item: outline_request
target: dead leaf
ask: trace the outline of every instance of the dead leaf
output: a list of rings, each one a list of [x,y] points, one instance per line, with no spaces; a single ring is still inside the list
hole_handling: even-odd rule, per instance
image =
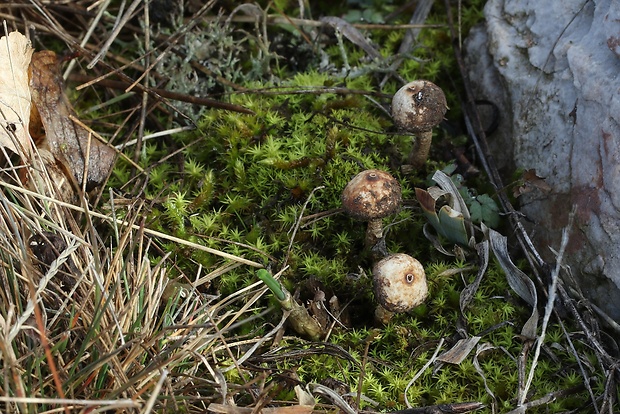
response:
[[[297,398],[298,401],[300,406],[304,406],[313,407],[316,403],[316,402],[312,394],[303,388],[299,385],[296,385],[294,388]]]
[[[537,175],[536,169],[528,169],[523,174],[523,179],[528,183],[544,192],[551,192],[552,188],[545,180],[545,178]]]
[[[538,313],[537,304],[537,292],[534,283],[531,278],[518,268],[512,261],[508,252],[507,242],[507,238],[496,231],[488,228],[483,223],[482,229],[490,243],[491,249],[495,255],[500,266],[506,275],[507,280],[512,290],[532,307],[532,313],[522,328],[521,335],[527,338],[532,339],[536,338],[537,334]]]
[[[51,51],[42,51],[34,54],[29,68],[30,76],[30,90],[32,97],[32,107],[30,119],[30,133],[39,148],[48,149],[63,171],[70,173],[80,189],[85,178],[87,190],[97,187],[105,181],[115,161],[115,151],[93,137],[89,132],[72,121],[70,117],[77,117],[64,92],[64,83],[61,77],[59,63],[55,53]]]
[[[536,169],[530,169],[525,171],[522,175],[522,185],[517,186],[513,191],[513,195],[518,198],[520,195],[528,193],[536,189],[544,193],[548,193],[552,191],[552,187],[546,182],[544,177],[541,177],[537,175]]]
[[[482,337],[476,336],[464,339],[460,339],[452,348],[444,352],[437,357],[437,360],[448,363],[457,365],[461,363],[469,354],[478,343],[481,338]]]
[[[331,26],[338,31],[354,44],[361,48],[373,59],[381,59],[382,55],[377,49],[373,47],[359,30],[345,20],[338,17],[330,16],[320,18],[320,21]]]
[[[30,62],[33,50],[28,39],[19,32],[12,32],[7,36],[0,37],[0,146],[5,148],[23,157],[31,154],[31,142],[28,135],[28,125],[31,103],[31,96],[28,85],[28,66]]]

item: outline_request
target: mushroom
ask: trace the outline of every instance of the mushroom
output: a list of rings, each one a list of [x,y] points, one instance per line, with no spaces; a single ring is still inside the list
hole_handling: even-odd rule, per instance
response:
[[[383,237],[382,219],[397,212],[400,208],[402,203],[402,197],[400,184],[390,173],[376,169],[371,169],[360,172],[347,184],[342,193],[342,202],[345,212],[355,219],[368,222],[365,240],[366,248],[373,248]]]
[[[428,295],[428,290],[424,268],[420,262],[414,258],[404,253],[393,254],[377,262],[373,268],[373,279],[375,295],[377,300],[383,309],[378,308],[376,312],[377,318],[382,321],[389,320],[390,313],[400,313],[409,311],[422,303]]]
[[[392,101],[392,115],[394,123],[399,130],[412,133],[417,137],[407,161],[413,168],[419,168],[423,166],[428,156],[432,139],[432,128],[441,123],[448,108],[445,96],[441,88],[428,80],[416,80],[405,85],[394,94]]]

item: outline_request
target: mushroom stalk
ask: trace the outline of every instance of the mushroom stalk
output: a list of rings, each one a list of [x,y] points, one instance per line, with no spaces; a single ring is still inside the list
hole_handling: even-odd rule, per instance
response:
[[[365,241],[365,245],[367,248],[371,248],[377,244],[383,237],[383,226],[382,219],[376,219],[374,220],[369,220],[367,226]]]
[[[414,169],[418,169],[422,167],[425,163],[428,157],[430,150],[432,139],[432,131],[425,131],[418,133],[414,134],[416,138],[412,149],[409,155],[408,160],[408,164]]]
[[[392,116],[397,129],[413,134],[417,138],[408,159],[409,164],[415,169],[422,167],[428,158],[432,137],[432,128],[436,126],[442,121],[447,110],[446,98],[441,88],[429,81],[423,80],[416,80],[405,85],[394,94],[392,101]]]
[[[375,321],[380,325],[387,325],[394,316],[396,314],[393,312],[389,311],[381,305],[379,303],[375,309],[375,315],[374,313]]]

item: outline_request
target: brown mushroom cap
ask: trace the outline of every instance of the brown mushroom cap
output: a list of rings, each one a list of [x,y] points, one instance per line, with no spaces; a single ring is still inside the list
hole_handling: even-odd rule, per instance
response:
[[[448,109],[445,96],[441,88],[429,81],[425,80],[416,80],[405,85],[394,94],[392,101],[392,114],[393,120],[398,129],[414,133],[429,131],[434,127],[441,123]]]
[[[391,174],[380,170],[372,169],[363,171],[355,176],[347,185],[343,191],[342,196],[342,202],[344,210],[355,219],[366,221],[378,219],[385,217],[398,211],[402,203],[402,196],[400,184]]]
[[[399,253],[388,256],[376,263],[373,269],[373,278],[375,294],[378,302],[386,309],[392,312],[406,312],[421,304],[425,300],[428,295],[428,291],[424,268],[420,262],[407,254]]]

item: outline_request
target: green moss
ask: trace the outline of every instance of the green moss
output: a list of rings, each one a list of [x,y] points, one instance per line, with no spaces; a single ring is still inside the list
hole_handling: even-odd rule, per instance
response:
[[[399,163],[407,151],[398,147],[399,141],[389,142],[386,126],[391,124],[387,116],[361,97],[326,94],[246,94],[234,95],[234,102],[257,111],[256,116],[220,111],[209,112],[201,121],[197,130],[174,137],[174,147],[183,148],[182,170],[176,170],[173,163],[157,163],[170,152],[164,147],[146,143],[139,162],[148,174],[148,183],[145,192],[155,202],[149,222],[157,229],[184,238],[195,237],[197,242],[235,254],[256,257],[266,264],[269,257],[281,257],[307,200],[305,215],[338,209],[340,205],[340,193],[350,178],[364,168],[382,168],[400,175],[390,164]],[[363,254],[352,261],[350,255],[362,251],[365,224],[356,222],[341,214],[318,220],[298,230],[290,255],[291,270],[287,275],[294,280],[312,274],[328,285],[343,286],[347,274],[369,264]],[[420,235],[419,219],[406,209],[397,218],[389,231]],[[329,81],[326,74],[310,72],[296,75],[288,86],[295,89],[321,85]],[[187,271],[196,266],[217,265],[197,252],[178,265]],[[217,282],[224,293],[240,288],[239,278],[224,274]],[[121,163],[115,170],[115,177],[119,182],[129,176],[129,164]],[[365,77],[350,82],[355,89],[370,88],[372,83]],[[413,191],[407,180],[401,177],[405,197],[411,197]],[[391,248],[401,248],[401,243],[390,237]],[[176,245],[173,250],[179,253],[185,249]],[[310,198],[311,191],[324,186]],[[169,195],[160,202],[162,191]],[[181,261],[186,254],[178,256]]]
[[[476,358],[500,409],[512,408],[518,387],[516,359],[523,346],[518,337],[529,310],[510,290],[498,265],[492,262],[468,309],[460,316],[460,292],[476,277],[469,267],[476,261],[455,261],[436,252],[423,234],[424,218],[414,201],[414,187],[426,187],[429,172],[446,168],[450,161],[430,160],[425,169],[406,176],[400,170],[411,147],[411,137],[395,134],[390,117],[375,104],[389,107],[389,96],[400,86],[395,80],[382,84],[377,62],[368,62],[362,50],[345,42],[344,52],[336,44],[322,49],[333,68],[320,73],[316,65],[294,73],[284,63],[260,78],[257,67],[240,66],[228,72],[250,92],[228,94],[229,101],[255,111],[255,115],[213,110],[203,112],[194,131],[179,134],[164,142],[144,144],[138,161],[146,174],[135,179],[146,180],[144,193],[151,205],[147,219],[151,228],[280,269],[288,265],[281,282],[292,292],[299,289],[302,301],[311,298],[317,285],[346,305],[353,321],[347,329],[336,326],[328,341],[343,348],[356,362],[328,353],[264,364],[263,368],[277,374],[294,371],[303,383],[339,380],[355,390],[359,386],[360,370],[364,365],[362,393],[378,402],[378,410],[404,409],[404,394],[414,406],[479,400],[489,406],[495,401],[484,389],[484,381],[474,365],[474,352],[459,365],[442,364],[429,368],[407,389],[409,381],[429,360],[441,338],[451,347],[459,325],[491,347]],[[388,219],[387,250],[412,254],[426,264],[430,295],[428,301],[408,314],[396,315],[387,326],[376,328],[373,321],[374,303],[371,278],[372,257],[364,248],[365,225],[339,213],[300,222],[300,217],[333,212],[340,208],[340,193],[350,178],[367,167],[391,171],[401,182],[406,208]],[[422,30],[413,58],[404,60],[398,73],[406,79],[427,78],[446,85],[450,120],[459,120],[460,96],[452,86],[456,67],[447,28]],[[581,379],[575,367],[561,367],[551,356],[543,355],[532,386],[533,398],[578,384]],[[162,249],[173,254],[177,270],[171,274],[189,276],[214,271],[226,263],[215,256],[167,242]],[[223,273],[203,289],[226,295],[257,281],[254,275],[243,266]],[[458,182],[468,202],[480,201],[479,221],[490,215],[492,201],[480,182]],[[402,40],[403,31],[369,31],[369,35],[383,56],[394,56]],[[563,361],[571,359],[566,341],[559,326],[551,325],[547,338]],[[587,394],[581,393],[543,408],[552,412],[575,409],[588,400]],[[133,178],[130,163],[122,161],[117,164],[110,185],[120,186]],[[464,33],[480,16],[481,0],[464,8]],[[368,93],[372,100],[358,93],[341,95],[324,89],[335,86]],[[446,24],[441,5],[436,6],[428,23]],[[234,369],[225,375],[232,384],[246,381]],[[279,388],[277,398],[294,398],[289,389]],[[260,324],[280,320],[274,313],[260,320]],[[447,137],[460,146],[466,144],[462,136]],[[168,157],[173,149],[182,149],[173,163]],[[279,8],[294,7],[298,2],[278,2]],[[345,59],[353,69],[343,78]],[[283,339],[281,345],[299,345],[292,339]],[[255,334],[264,328],[242,327]],[[373,2],[373,11],[381,8],[380,2]]]

